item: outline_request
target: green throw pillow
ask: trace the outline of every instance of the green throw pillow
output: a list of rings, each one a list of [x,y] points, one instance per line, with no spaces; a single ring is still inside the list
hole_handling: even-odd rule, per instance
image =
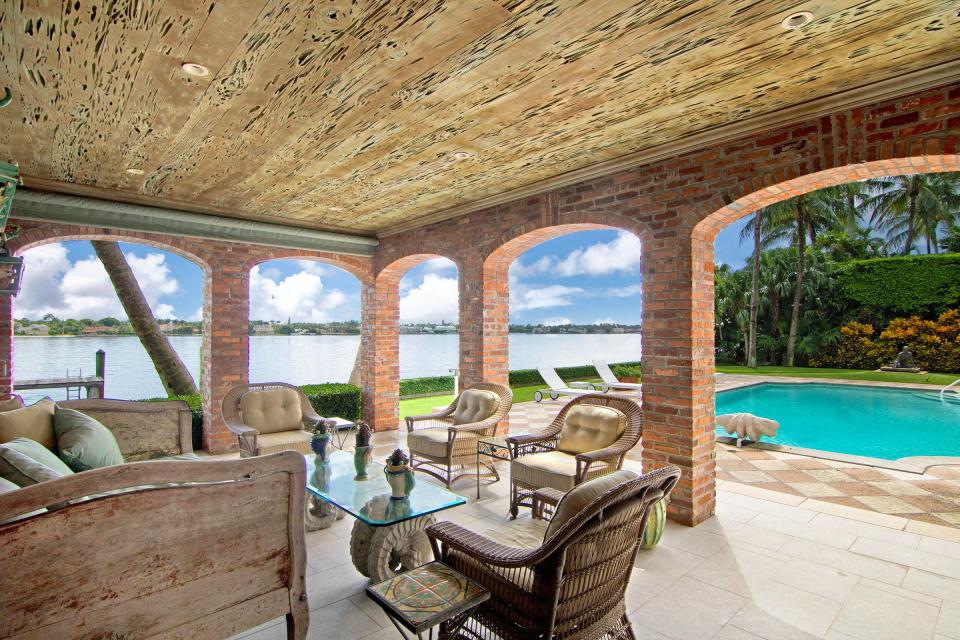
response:
[[[26,438],[15,438],[10,441],[0,445],[0,477],[10,481],[21,487],[73,474],[73,471],[51,452],[42,445]]]
[[[75,472],[122,464],[124,460],[116,440],[111,431],[97,420],[78,411],[57,406],[54,415],[54,426],[60,458]]]

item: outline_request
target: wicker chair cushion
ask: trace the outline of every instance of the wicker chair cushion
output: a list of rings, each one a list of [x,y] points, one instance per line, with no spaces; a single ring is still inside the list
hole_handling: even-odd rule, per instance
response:
[[[18,395],[12,395],[0,401],[0,412],[4,412],[19,409],[25,407],[22,398]]]
[[[571,408],[566,414],[556,450],[572,454],[586,453],[606,448],[616,442],[626,429],[626,416],[620,411],[611,407],[581,404]]]
[[[57,451],[57,446],[53,420],[55,404],[51,399],[45,398],[35,403],[22,408],[10,410],[0,413],[0,444],[18,437],[26,438],[39,443],[51,451]]]
[[[272,433],[258,435],[258,443],[260,450],[260,454],[263,455],[289,450],[297,451],[304,454],[308,454],[312,452],[311,446],[312,432],[301,429]]]
[[[240,404],[241,417],[244,424],[255,429],[264,434],[301,429],[303,416],[299,396],[296,390],[284,387],[279,388],[247,392],[241,397]]]
[[[550,451],[520,456],[511,462],[511,475],[513,479],[527,486],[540,488],[549,487],[565,492],[574,489],[577,465],[576,457],[560,451]]]
[[[576,487],[566,494],[557,506],[554,514],[544,535],[544,543],[564,524],[587,507],[592,504],[602,495],[622,483],[633,480],[638,477],[636,473],[626,470],[619,470],[609,474],[583,483]]]
[[[498,409],[500,401],[499,396],[491,391],[476,389],[466,389],[459,397],[456,408],[453,414],[453,425],[469,424],[479,422],[491,417]]]

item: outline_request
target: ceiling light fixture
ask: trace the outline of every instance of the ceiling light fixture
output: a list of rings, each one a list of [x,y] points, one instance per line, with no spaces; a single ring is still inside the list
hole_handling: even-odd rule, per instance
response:
[[[465,151],[456,151],[452,153],[453,159],[459,161],[466,160],[472,157],[472,153]]]
[[[196,77],[205,77],[209,75],[209,69],[202,65],[194,63],[183,63],[180,68],[188,75]]]
[[[782,27],[787,30],[794,30],[799,29],[807,25],[812,21],[814,17],[813,13],[806,11],[800,11],[787,16],[781,23]]]
[[[125,173],[138,176],[144,174],[144,170],[143,169],[133,168],[126,168]]]

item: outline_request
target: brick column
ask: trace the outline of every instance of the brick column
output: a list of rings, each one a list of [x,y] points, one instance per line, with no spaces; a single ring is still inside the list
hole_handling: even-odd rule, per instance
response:
[[[203,448],[213,454],[236,450],[238,445],[236,436],[226,428],[222,418],[221,405],[222,399],[233,386],[248,383],[249,351],[248,325],[249,321],[249,274],[244,255],[224,250],[216,253],[205,276],[204,307],[204,326],[201,389],[204,415],[203,428]]]
[[[362,301],[362,320],[363,370],[362,374],[363,394],[363,416],[375,431],[396,430],[399,424],[399,289],[400,270],[388,270],[379,275],[374,286],[363,286]]]
[[[645,471],[671,464],[679,466],[683,475],[672,495],[669,511],[671,519],[693,526],[713,515],[715,504],[715,461],[713,351],[713,247],[703,239],[693,240],[689,230],[665,224],[644,247],[643,370],[643,405],[645,421],[643,439],[643,456]]]
[[[14,311],[14,298],[7,296],[0,296],[0,394],[8,394],[12,392],[13,384],[13,360],[14,340],[13,333]]]

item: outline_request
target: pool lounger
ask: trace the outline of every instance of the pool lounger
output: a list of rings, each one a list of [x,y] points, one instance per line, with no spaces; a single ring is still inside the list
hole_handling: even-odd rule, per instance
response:
[[[601,378],[602,382],[599,386],[601,391],[606,392],[612,389],[641,391],[642,387],[642,383],[628,383],[620,382],[605,360],[593,360],[594,366]]]
[[[536,391],[534,395],[534,400],[538,403],[542,401],[545,395],[549,395],[552,400],[556,400],[560,395],[577,396],[588,394],[594,391],[590,389],[579,389],[570,387],[563,381],[552,367],[540,366],[538,371],[545,382],[548,386],[548,388]]]

